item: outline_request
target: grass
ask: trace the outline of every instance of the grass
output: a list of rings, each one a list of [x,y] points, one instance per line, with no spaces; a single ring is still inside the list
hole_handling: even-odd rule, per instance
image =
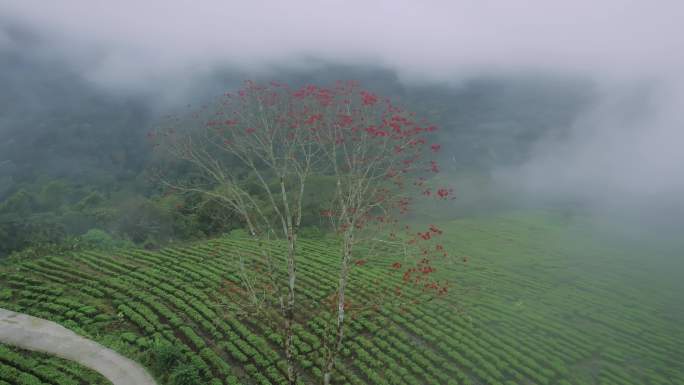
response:
[[[684,304],[680,297],[682,262],[677,248],[660,243],[641,243],[605,231],[586,218],[572,218],[558,213],[527,211],[458,219],[440,225],[448,237],[445,242],[458,258],[440,263],[438,273],[458,286],[446,302],[436,301],[401,312],[386,311],[385,317],[359,318],[352,322],[341,362],[333,381],[337,384],[543,384],[684,384]],[[237,252],[255,248],[249,241],[228,237],[158,252],[130,251],[113,255],[82,253],[70,256],[48,257],[2,267],[0,306],[57,321],[149,366],[164,385],[174,383],[173,370],[159,370],[155,352],[163,342],[179,347],[182,360],[196,368],[202,384],[278,384],[283,382],[283,361],[277,345],[279,335],[256,319],[240,319],[216,306],[224,280],[237,280],[230,266]],[[302,303],[317,303],[334,289],[334,272],[328,267],[336,262],[336,248],[323,240],[303,240],[299,298]],[[319,307],[309,308],[309,328],[297,330],[297,358],[305,382],[319,382],[321,328],[328,311]],[[377,277],[391,259],[363,266],[358,270],[357,295],[364,296],[364,282]]]

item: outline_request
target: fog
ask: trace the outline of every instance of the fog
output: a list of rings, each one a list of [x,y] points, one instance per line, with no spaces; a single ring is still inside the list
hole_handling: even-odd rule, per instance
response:
[[[24,52],[39,62],[63,64],[80,81],[108,93],[151,99],[161,104],[177,101],[221,71],[266,78],[275,77],[284,70],[304,73],[330,65],[364,66],[392,71],[405,85],[438,86],[460,90],[473,78],[526,76],[532,78],[538,74],[591,79],[595,101],[563,129],[551,129],[530,144],[531,150],[521,162],[497,164],[491,173],[495,181],[534,200],[579,201],[591,207],[683,209],[684,179],[684,130],[684,75],[680,72],[684,65],[684,5],[679,1],[586,1],[558,2],[533,0],[505,1],[310,1],[280,2],[254,1],[229,4],[223,1],[137,1],[0,1],[0,52]]]

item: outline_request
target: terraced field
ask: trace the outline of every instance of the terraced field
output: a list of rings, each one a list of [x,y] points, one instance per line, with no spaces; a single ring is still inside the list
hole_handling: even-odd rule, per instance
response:
[[[42,384],[61,385],[103,385],[111,383],[97,373],[68,361],[35,352],[31,352],[0,344],[0,385],[14,384],[23,385],[38,385]]]
[[[545,213],[513,213],[496,217],[461,219],[444,225],[450,238],[446,242],[459,258],[439,265],[439,273],[459,287],[446,302],[436,301],[399,312],[385,310],[385,317],[354,319],[334,384],[436,385],[497,384],[663,384],[676,385],[684,383],[684,306],[680,296],[681,258],[675,259],[670,250],[644,252],[639,247],[608,241],[586,226],[565,224],[558,216]],[[228,237],[158,252],[129,251],[113,255],[85,252],[68,256],[48,257],[2,267],[0,307],[54,320],[149,366],[154,373],[151,349],[157,340],[180,346],[187,361],[199,368],[205,384],[282,384],[284,363],[277,347],[281,337],[258,319],[240,319],[217,304],[226,281],[238,281],[231,262],[239,251],[255,250],[250,240]],[[297,358],[305,383],[320,381],[320,340],[326,311],[317,305],[333,291],[335,280],[330,264],[336,265],[336,247],[325,240],[303,240],[301,250],[299,302],[311,304],[307,330],[297,329]],[[357,297],[365,295],[364,282],[381,276],[393,259],[390,255],[386,261],[375,261],[359,268],[355,288]],[[156,371],[161,383],[173,383],[169,375]],[[470,260],[465,266],[461,261],[465,255]]]

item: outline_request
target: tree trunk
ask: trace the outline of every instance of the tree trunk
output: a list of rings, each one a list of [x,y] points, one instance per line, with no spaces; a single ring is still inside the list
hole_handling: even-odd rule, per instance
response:
[[[292,323],[288,316],[285,321],[285,329],[286,337],[284,342],[285,344],[285,351],[287,366],[287,379],[289,385],[296,385],[297,378],[295,369],[294,365],[293,346],[293,332]]]
[[[285,308],[285,352],[287,364],[288,376],[288,381],[289,385],[296,385],[297,379],[297,374],[295,368],[295,362],[293,353],[294,343],[293,339],[294,335],[293,327],[294,323],[295,290],[296,270],[295,258],[296,238],[296,234],[293,228],[290,226],[288,237],[288,254],[287,258],[288,268],[288,293]]]
[[[345,293],[347,284],[352,253],[353,234],[350,232],[344,236],[343,247],[343,252],[338,287],[338,291],[337,312],[338,310],[337,324],[334,345],[329,348],[323,372],[324,385],[330,385],[331,376],[335,360],[341,348],[344,335],[345,305]]]
[[[288,385],[296,385],[297,379],[297,374],[295,369],[293,331],[294,321],[295,290],[296,272],[296,264],[295,257],[298,228],[294,225],[289,203],[287,191],[284,178],[281,174],[280,179],[280,184],[281,196],[284,213],[280,214],[284,232],[287,236],[288,248],[287,258],[288,280],[288,291],[287,300],[285,306],[285,352],[287,364]]]

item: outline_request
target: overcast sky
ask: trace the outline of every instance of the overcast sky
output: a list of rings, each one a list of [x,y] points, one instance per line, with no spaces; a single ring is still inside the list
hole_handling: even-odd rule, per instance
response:
[[[555,1],[551,0],[385,1],[360,0],[296,1],[157,0],[139,1],[66,0],[54,1],[30,0],[1,0],[0,17],[39,31],[51,41],[49,45],[89,59],[86,70],[100,80],[134,81],[191,66],[203,68],[226,63],[248,66],[267,66],[285,61],[305,63],[309,57],[356,63],[360,62],[384,65],[409,75],[436,77],[460,76],[466,71],[507,70],[518,67],[546,67],[565,70],[586,70],[607,75],[639,76],[678,72],[684,62],[683,2],[675,0],[642,1],[596,0]],[[9,44],[7,38],[0,37],[0,44]]]
[[[531,191],[569,191],[581,195],[613,197],[617,194],[642,198],[666,196],[681,203],[684,181],[684,1],[564,0],[374,1],[370,0],[276,1],[84,0],[0,0],[0,48],[17,48],[10,31],[18,27],[35,33],[42,41],[39,54],[66,59],[88,79],[108,88],[134,89],[167,79],[205,72],[228,65],[253,71],[286,66],[306,67],[315,59],[350,64],[370,64],[394,69],[405,80],[456,81],[476,75],[542,70],[592,76],[600,86],[601,102],[577,123],[571,136],[562,138],[543,138],[528,165],[510,172]],[[649,106],[637,117],[630,112],[636,97]]]

